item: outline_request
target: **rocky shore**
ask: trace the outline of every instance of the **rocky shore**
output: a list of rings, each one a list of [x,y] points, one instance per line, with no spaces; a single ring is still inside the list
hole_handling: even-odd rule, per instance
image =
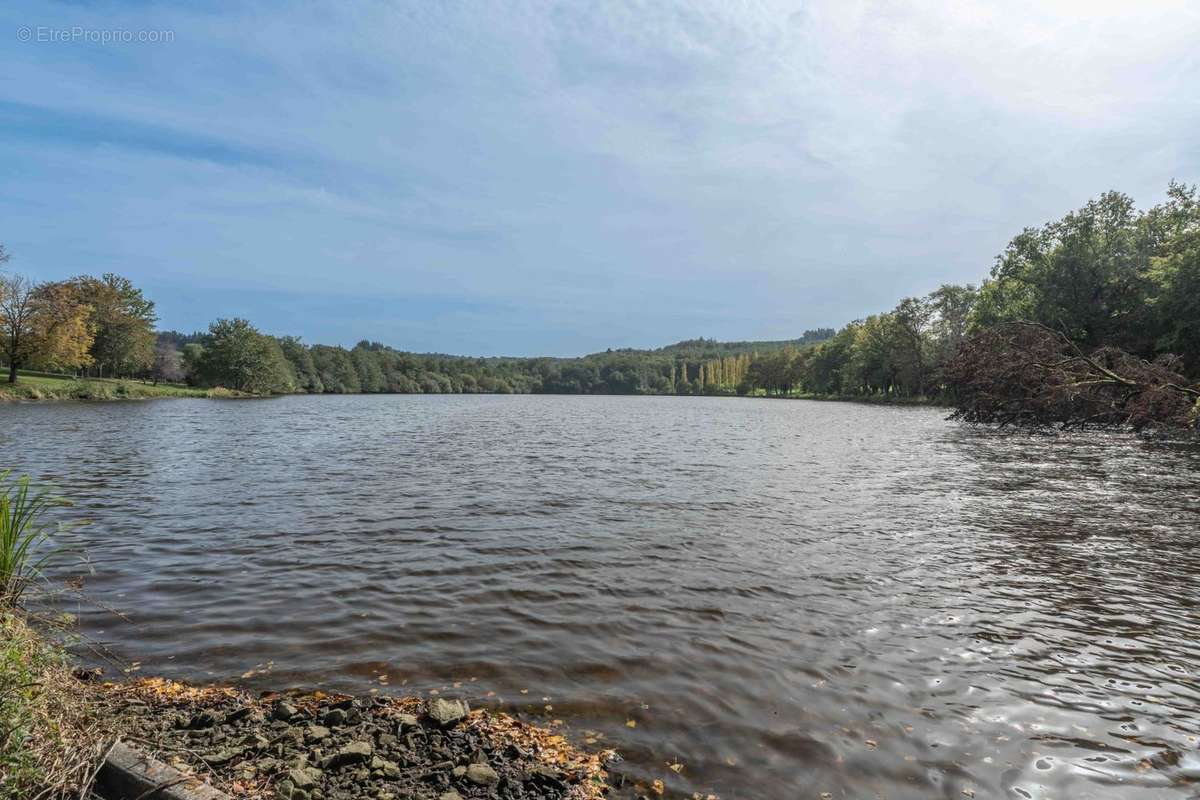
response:
[[[463,699],[328,695],[320,692],[272,694],[256,697],[228,688],[196,688],[156,678],[127,684],[105,684],[102,689],[125,737],[174,767],[197,775],[234,797],[292,800],[465,800],[489,798],[499,800],[587,800],[607,793],[605,763],[616,756],[610,751],[586,754],[572,747],[562,735],[500,714],[471,709]]]

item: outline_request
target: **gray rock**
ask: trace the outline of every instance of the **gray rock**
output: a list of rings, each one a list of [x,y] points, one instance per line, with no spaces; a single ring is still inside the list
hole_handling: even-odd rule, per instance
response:
[[[467,770],[466,766],[460,766],[455,767],[452,771],[453,777],[457,778],[461,778],[466,774]]]
[[[397,779],[401,776],[401,771],[399,766],[393,762],[376,757],[371,760],[371,770],[381,772],[386,778],[393,779]]]
[[[311,796],[309,791],[295,787],[290,780],[284,779],[276,788],[276,795],[282,800],[310,800]]]
[[[345,724],[347,720],[347,711],[335,708],[325,714],[322,721],[325,726],[331,727],[339,727]]]
[[[429,717],[439,725],[443,727],[450,727],[465,719],[469,713],[469,708],[466,702],[460,699],[448,699],[439,697],[429,702],[428,711]]]
[[[493,786],[499,783],[500,778],[496,771],[488,765],[484,764],[472,763],[466,769],[466,778],[471,782],[477,785],[484,786]]]
[[[419,720],[417,716],[410,714],[399,714],[399,721],[398,732],[402,734],[408,731],[419,727]]]
[[[215,766],[220,766],[228,763],[243,754],[243,748],[230,748],[217,753],[206,756],[205,761]]]
[[[462,800],[462,799],[458,792],[454,790],[450,790],[442,794],[438,798],[438,800]]]
[[[369,742],[359,741],[349,743],[325,759],[323,763],[326,768],[337,768],[349,765],[367,762],[373,756],[373,747]]]
[[[271,742],[259,733],[255,732],[244,738],[243,743],[249,748],[259,750],[263,750],[270,746]]]
[[[292,705],[285,701],[281,701],[274,707],[273,714],[273,718],[279,721],[286,722],[292,719],[298,714],[298,710]]]
[[[310,725],[305,732],[305,738],[310,742],[319,742],[329,737],[331,732],[328,728],[318,725]]]
[[[286,778],[292,783],[295,788],[306,789],[316,785],[322,774],[320,770],[313,768],[301,768],[299,769],[293,769],[288,772]]]

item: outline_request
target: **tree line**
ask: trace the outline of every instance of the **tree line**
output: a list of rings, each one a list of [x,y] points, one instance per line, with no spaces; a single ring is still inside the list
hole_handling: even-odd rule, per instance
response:
[[[513,393],[630,394],[732,394],[746,390],[746,378],[758,353],[803,348],[834,334],[832,328],[808,331],[796,340],[722,343],[702,337],[655,350],[617,349],[578,358],[483,358],[404,352],[367,339],[350,348],[302,342],[297,336],[269,336],[244,319],[219,319],[202,332],[156,331],[155,304],[128,279],[111,273],[38,283],[6,270],[0,272],[0,357],[13,384],[24,369],[87,377],[130,378],[222,388],[249,394],[318,393]],[[0,269],[10,258],[0,245]]]
[[[253,393],[517,393],[819,396],[898,400],[931,399],[957,404],[965,419],[1008,422],[1024,420],[1195,418],[1192,383],[1200,376],[1200,199],[1196,187],[1172,182],[1164,202],[1142,211],[1124,194],[1110,191],[1058,220],[1020,231],[1009,243],[979,286],[947,284],[924,296],[903,298],[895,307],[834,329],[809,330],[795,340],[743,342],[692,339],[654,350],[618,349],[576,358],[479,358],[406,352],[364,339],[352,348],[304,343],[298,338],[269,336],[242,319],[219,319],[201,333],[156,332],[154,304],[127,279],[110,273],[39,284],[0,270],[0,353],[14,382],[20,368],[68,371],[83,375],[141,377]],[[1131,387],[1149,383],[1167,392],[1130,399]],[[1131,402],[1171,408],[1136,416],[1126,408]],[[1138,377],[1119,382],[1113,368]],[[9,256],[0,246],[0,269]]]
[[[1171,182],[1164,202],[1142,211],[1123,193],[1109,192],[1057,220],[1023,230],[1010,241],[980,285],[944,285],[926,296],[903,298],[893,309],[852,322],[822,343],[803,349],[786,348],[757,357],[750,366],[747,390],[769,393],[892,399],[933,398],[956,404],[963,418],[992,422],[1069,423],[1091,421],[1142,426],[1157,420],[1196,421],[1196,381],[1200,376],[1200,199],[1196,187]]]

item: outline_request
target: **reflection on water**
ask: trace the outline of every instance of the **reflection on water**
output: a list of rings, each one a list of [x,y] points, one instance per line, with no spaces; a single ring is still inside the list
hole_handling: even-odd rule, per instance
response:
[[[673,796],[714,793],[726,798],[858,797],[1176,798],[1200,795],[1200,614],[1200,451],[1116,435],[1003,435],[949,424],[937,410],[824,403],[685,398],[355,396],[286,398],[259,402],[171,401],[135,404],[25,405],[0,407],[2,461],[58,483],[95,522],[77,533],[95,568],[87,591],[128,615],[130,623],[94,609],[81,615],[85,630],[149,673],[267,687],[320,684],[354,691],[453,688],[482,702],[565,723],[573,736],[620,749],[629,785],[661,778]]]

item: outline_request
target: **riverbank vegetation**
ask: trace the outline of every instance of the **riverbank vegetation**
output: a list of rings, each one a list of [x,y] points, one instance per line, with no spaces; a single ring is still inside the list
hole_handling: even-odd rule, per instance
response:
[[[41,577],[41,569],[54,551],[52,537],[62,527],[51,519],[54,511],[68,503],[48,490],[33,486],[27,475],[15,480],[9,471],[0,471],[0,798],[80,797],[99,763],[108,731],[106,715],[100,712],[95,697],[73,679],[66,654],[30,628],[21,607],[21,599]]]
[[[0,383],[0,400],[104,400],[149,399],[169,397],[210,397],[237,396],[234,392],[178,384],[156,383],[146,379],[127,379],[93,378],[33,373],[21,370],[18,383]]]
[[[816,329],[788,341],[730,342],[695,339],[652,350],[620,349],[574,358],[479,358],[407,352],[365,339],[350,349],[264,334],[242,319],[219,319],[203,333],[154,332],[154,304],[125,278],[109,274],[38,285],[6,272],[0,286],[0,352],[15,383],[22,367],[169,383],[255,395],[285,393],[509,393],[751,395],[842,398],[899,402],[935,401],[956,404],[963,419],[1009,423],[1083,421],[1147,425],[1156,420],[1196,425],[1194,386],[1200,375],[1200,203],[1196,188],[1172,182],[1165,202],[1140,212],[1128,196],[1112,191],[1057,220],[1015,235],[980,285],[944,285],[924,296],[903,298],[893,309],[856,320],[838,330]],[[1077,359],[1065,373],[1059,362],[1045,362],[1049,347]],[[1077,369],[1088,361],[1106,364],[1104,374]],[[1144,389],[1132,400],[1123,395],[1135,385]]]
[[[93,686],[77,679],[68,655],[29,625],[26,615],[15,606],[0,607],[0,800],[51,800],[85,797],[105,752],[116,733],[111,714]]]

